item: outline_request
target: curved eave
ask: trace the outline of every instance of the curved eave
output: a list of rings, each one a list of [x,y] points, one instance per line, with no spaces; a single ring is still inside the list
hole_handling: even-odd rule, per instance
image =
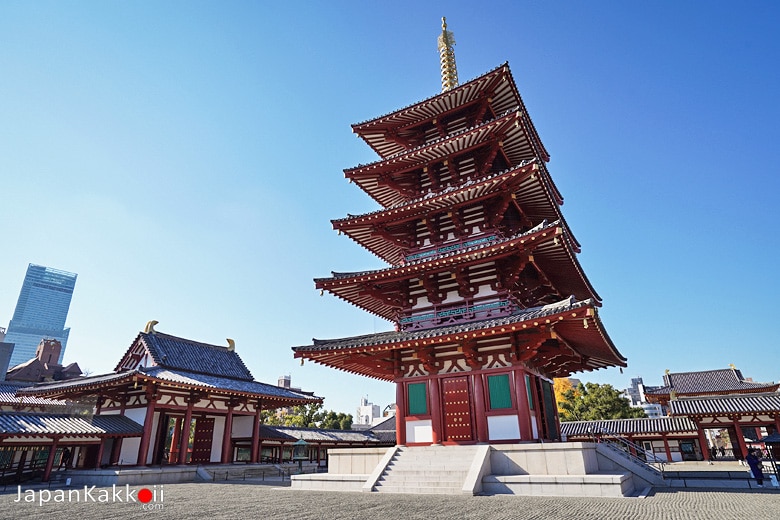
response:
[[[387,363],[394,350],[444,347],[458,344],[465,339],[498,336],[537,329],[541,324],[552,329],[585,360],[585,370],[593,370],[613,366],[626,366],[626,360],[617,350],[603,327],[591,300],[567,305],[553,305],[521,311],[512,316],[409,332],[400,331],[331,340],[314,340],[314,345],[293,347],[294,357],[309,360],[319,364],[347,372],[383,380],[394,380],[394,375]]]
[[[407,202],[403,202],[382,210],[331,221],[334,229],[344,234],[378,257],[391,264],[398,264],[404,261],[405,249],[395,242],[373,232],[377,225],[395,224],[422,218],[428,215],[474,204],[494,196],[499,190],[512,189],[516,202],[533,222],[560,221],[565,228],[576,252],[580,252],[580,246],[563,218],[559,205],[562,201],[551,188],[548,172],[534,161],[501,172],[492,174],[480,180],[466,182],[456,188],[447,188]]]
[[[494,113],[501,113],[518,105],[527,113],[523,102],[509,68],[508,63],[504,63],[491,71],[452,89],[390,113],[364,122],[352,125],[353,132],[360,136],[369,146],[383,158],[405,151],[404,146],[387,138],[388,132],[402,130],[432,119],[474,102],[489,95],[491,99],[490,105]],[[549,157],[529,117],[528,121],[532,131],[531,135],[541,156],[545,161],[549,161]]]
[[[84,395],[94,394],[110,388],[125,387],[137,382],[143,384],[151,383],[164,387],[203,391],[216,395],[241,396],[266,400],[275,402],[280,406],[284,406],[288,403],[293,404],[303,404],[311,402],[322,402],[322,398],[314,396],[307,398],[288,397],[216,387],[206,384],[201,384],[169,380],[151,375],[138,370],[133,370],[114,374],[94,376],[94,380],[76,382],[65,385],[63,381],[58,385],[53,383],[47,387],[33,387],[25,388],[24,395],[45,396],[52,398],[72,398]]]
[[[381,284],[398,283],[427,273],[442,272],[461,264],[476,264],[524,251],[532,251],[534,262],[548,277],[560,294],[572,294],[581,299],[601,300],[585,276],[566,237],[564,228],[555,223],[514,237],[500,239],[490,243],[383,269],[358,273],[334,273],[334,277],[315,279],[315,287],[320,290],[326,290],[343,300],[385,319],[394,320],[398,309],[392,305],[364,292],[363,284]]]
[[[378,182],[381,175],[417,168],[432,162],[441,161],[452,155],[460,155],[487,143],[501,135],[502,151],[512,166],[539,157],[527,136],[527,129],[519,111],[511,111],[496,119],[426,144],[404,153],[396,155],[380,161],[344,170],[345,177],[353,181],[366,193],[384,207],[402,202],[405,198],[392,189]]]
[[[292,405],[314,403],[323,403],[323,398],[314,396],[308,397],[294,397],[276,396],[269,394],[216,387],[206,384],[201,384],[169,380],[165,378],[141,373],[138,377],[140,383],[152,383],[162,387],[180,388],[190,390],[201,391],[216,395],[239,396],[250,398],[259,398],[264,401],[273,401],[277,407]]]
[[[38,396],[44,396],[54,399],[65,399],[80,395],[90,394],[100,390],[130,383],[138,373],[136,370],[117,373],[94,376],[89,376],[76,380],[69,380],[53,383],[48,383],[18,390],[17,395]]]

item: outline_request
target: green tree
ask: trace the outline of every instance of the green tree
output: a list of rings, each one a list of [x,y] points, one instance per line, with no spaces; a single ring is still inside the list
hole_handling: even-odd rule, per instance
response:
[[[310,403],[310,404],[294,406],[291,413],[284,416],[284,425],[307,428],[313,428],[318,427],[319,418],[321,417],[323,404],[319,403]]]
[[[558,403],[559,416],[561,421],[583,421],[647,417],[643,409],[631,407],[629,400],[622,396],[620,391],[608,384],[602,385],[595,383],[580,384],[576,389],[569,389],[563,393],[563,400]]]
[[[331,411],[323,413],[319,423],[319,427],[325,429],[332,429],[347,430],[351,429],[353,418],[352,414],[338,413]]]

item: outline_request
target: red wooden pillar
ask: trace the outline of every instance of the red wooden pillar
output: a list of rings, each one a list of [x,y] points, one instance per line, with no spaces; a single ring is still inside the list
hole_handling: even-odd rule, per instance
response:
[[[438,378],[429,378],[431,414],[432,430],[432,444],[440,444],[444,434],[442,425],[441,402],[441,397]]]
[[[228,404],[227,416],[226,416],[223,435],[222,444],[221,463],[225,464],[231,462],[232,462],[232,450],[231,441],[234,404],[231,400]]]
[[[59,439],[58,437],[54,437],[47,459],[46,464],[42,478],[42,482],[48,482],[53,468],[54,459],[56,451],[58,447]]]
[[[774,416],[774,421],[776,432],[780,433],[780,414]]]
[[[250,452],[250,463],[257,463],[260,455],[260,441],[259,437],[262,406],[262,400],[257,400],[252,433],[251,449]]]
[[[672,462],[672,457],[669,445],[668,443],[667,434],[662,434],[662,437],[666,454],[667,458],[667,462]]]
[[[137,465],[147,465],[147,456],[152,434],[153,418],[155,410],[156,398],[153,387],[148,385],[146,395],[147,407],[143,427],[143,431],[140,443],[137,461]]]
[[[279,448],[279,454],[278,463],[281,464],[284,462],[284,442],[281,442]]]
[[[478,373],[473,376],[474,388],[474,404],[476,427],[477,442],[485,443],[489,441],[489,434],[487,426],[486,406],[485,405],[484,379],[482,373]]]
[[[396,443],[401,446],[406,444],[406,397],[405,386],[403,380],[397,380],[396,385]]]
[[[105,438],[101,438],[99,443],[97,455],[95,468],[97,469],[101,467],[104,452],[105,448]]]
[[[186,458],[189,445],[189,436],[192,418],[192,415],[194,404],[197,399],[196,395],[190,394],[187,399],[187,407],[182,425],[179,443],[178,464],[186,464]]]
[[[319,441],[317,444],[317,463],[318,467],[320,465],[321,457],[321,444]]]
[[[741,454],[741,460],[744,460],[747,455],[747,447],[738,419],[734,417],[733,421],[733,425],[735,430],[738,443]]]
[[[531,413],[525,378],[525,372],[519,369],[513,371],[515,387],[515,392],[521,438],[523,440],[532,440]]]
[[[708,442],[706,438],[705,432],[698,421],[694,421],[697,427],[698,438],[703,459],[703,460],[707,461],[711,461],[711,455]]]
[[[112,444],[110,459],[110,465],[117,465],[120,459],[121,449],[123,439],[120,437],[115,437]]]

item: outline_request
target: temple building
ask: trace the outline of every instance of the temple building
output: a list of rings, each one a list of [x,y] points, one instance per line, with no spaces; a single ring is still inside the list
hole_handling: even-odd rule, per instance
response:
[[[0,462],[25,466],[29,453],[37,453],[44,481],[48,480],[56,461],[62,461],[64,449],[74,456],[74,466],[82,468],[176,464],[228,463],[238,460],[255,463],[261,458],[261,412],[282,407],[323,402],[321,397],[256,381],[236,352],[234,342],[230,339],[227,346],[211,345],[155,331],[153,321],[137,336],[111,373],[43,383],[14,391],[14,398],[24,398],[27,406],[44,406],[53,400],[94,403],[89,415],[57,417],[49,413],[27,414],[0,412]],[[275,441],[280,461],[284,453],[283,443]]]
[[[453,39],[445,24],[439,40],[442,68],[442,93],[409,106],[351,127],[379,156],[378,161],[346,169],[343,174],[382,207],[374,212],[332,220],[333,227],[389,264],[387,268],[360,272],[333,272],[331,277],[315,279],[315,286],[392,323],[394,331],[330,340],[315,339],[311,345],[293,347],[295,357],[345,371],[396,383],[396,443],[403,445],[492,443],[559,439],[559,426],[551,378],[627,364],[606,333],[597,311],[602,302],[576,258],[581,248],[561,213],[562,198],[546,166],[550,158],[534,126],[507,63],[459,86],[454,62]]]
[[[635,450],[671,462],[691,460],[743,460],[750,446],[766,450],[762,439],[780,430],[780,384],[772,382],[756,382],[744,377],[741,371],[732,365],[725,369],[673,373],[667,370],[663,377],[663,386],[646,388],[645,395],[648,401],[661,404],[667,413],[665,417],[568,422],[562,423],[562,434],[570,441],[583,441],[621,437],[636,444]]]

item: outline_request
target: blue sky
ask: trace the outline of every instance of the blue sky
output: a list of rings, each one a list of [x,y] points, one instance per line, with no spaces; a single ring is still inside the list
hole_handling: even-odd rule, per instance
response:
[[[605,303],[600,314],[615,344],[629,360],[629,368],[574,375],[581,379],[626,387],[634,375],[658,385],[664,370],[685,371],[724,368],[731,362],[758,381],[779,380],[773,294],[779,294],[777,213],[780,73],[776,29],[780,8],[773,2],[505,2],[261,2],[4,2],[0,4],[0,325],[10,321],[28,262],[79,273],[68,322],[72,330],[65,358],[96,374],[110,370],[148,320],[159,320],[158,330],[219,345],[229,336],[255,377],[268,383],[290,373],[294,384],[326,397],[326,407],[353,413],[363,395],[383,407],[394,400],[394,386],[295,361],[289,347],[320,339],[390,330],[390,324],[314,289],[313,278],[344,271],[379,268],[385,264],[330,227],[330,219],[378,209],[373,200],[343,178],[343,169],[377,159],[348,126],[424,99],[441,91],[436,40],[444,14],[455,36],[459,77],[464,82],[508,61],[533,121],[551,157],[549,169],[565,199],[563,214],[582,246],[580,262]]]

